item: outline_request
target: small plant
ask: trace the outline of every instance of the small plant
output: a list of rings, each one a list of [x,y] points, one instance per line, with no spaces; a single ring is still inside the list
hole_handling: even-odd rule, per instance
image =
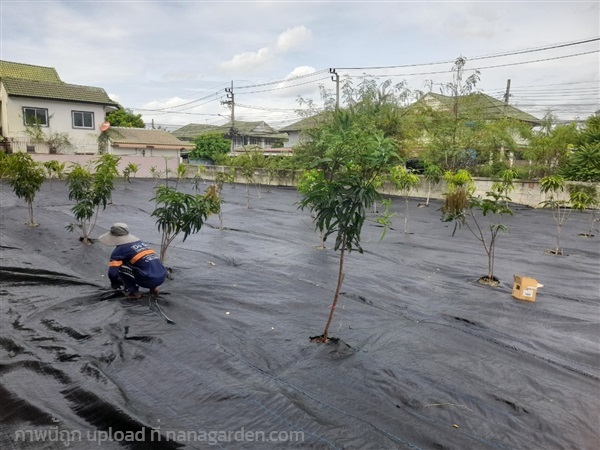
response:
[[[186,177],[188,165],[181,163],[177,165],[176,173],[177,177],[176,184],[176,190],[181,180],[182,179]]]
[[[50,182],[50,187],[52,191],[52,179],[56,176],[59,180],[63,180],[66,163],[60,163],[56,160],[51,160],[43,163],[48,175]]]
[[[114,181],[118,174],[118,167],[119,157],[109,154],[103,154],[95,163],[93,172],[76,163],[67,177],[67,183],[69,187],[69,199],[78,202],[71,209],[77,222],[66,225],[69,232],[79,229],[82,235],[81,240],[84,244],[91,244],[90,235],[96,224],[101,206],[104,210],[109,203],[114,187]]]
[[[443,212],[452,216],[455,224],[452,234],[454,237],[456,230],[465,222],[462,220],[467,208],[469,199],[475,189],[473,178],[468,171],[461,169],[456,172],[448,171],[444,173],[443,177],[447,184],[447,191],[445,195],[445,204],[442,209]]]
[[[182,242],[190,235],[198,232],[202,227],[209,216],[219,211],[221,202],[215,185],[210,185],[204,195],[185,194],[165,185],[156,187],[156,194],[153,199],[158,206],[150,215],[157,218],[156,224],[161,235],[161,241],[160,256],[161,262],[165,263],[168,248],[178,235],[183,234]]]
[[[591,211],[590,216],[590,227],[588,233],[580,233],[579,236],[588,237],[594,237],[593,230],[594,232],[594,224],[596,220],[596,215],[599,205],[598,191],[595,185],[585,185],[576,184],[568,186],[571,204],[572,208],[583,212],[588,209]]]
[[[196,172],[193,177],[191,181],[193,185],[196,192],[197,193],[199,192],[201,183],[206,183],[206,182],[203,177],[204,173],[206,172],[206,168],[203,166],[198,166]]]
[[[540,179],[540,189],[543,194],[549,195],[547,199],[539,203],[544,207],[551,208],[556,225],[557,238],[556,242],[556,246],[554,250],[550,250],[549,253],[555,255],[564,255],[560,245],[560,241],[562,228],[572,211],[569,205],[569,201],[559,198],[560,193],[564,191],[566,186],[566,181],[561,175],[550,175]]]
[[[233,174],[226,172],[217,172],[215,175],[215,180],[217,192],[218,197],[221,199],[221,203],[223,203],[222,196],[222,190],[225,183],[232,183],[233,185],[234,178]],[[218,215],[220,224],[218,229],[223,230],[223,223],[222,208],[219,208]]]
[[[423,174],[428,186],[427,194],[425,206],[429,206],[430,199],[432,187],[440,183],[443,177],[443,171],[441,167],[433,163],[426,163]]]
[[[130,181],[131,176],[135,177],[135,175],[138,171],[140,166],[134,163],[130,163],[123,169],[123,173],[124,183],[131,183],[131,179]],[[127,184],[125,184],[125,189],[127,188]]]
[[[155,166],[151,166],[150,168],[150,172],[152,176],[155,181],[155,185],[159,183],[157,182],[162,178],[163,172],[162,172]]]
[[[409,171],[403,166],[395,166],[390,171],[390,180],[397,190],[404,194],[405,202],[404,234],[409,234],[408,224],[409,216],[409,203],[408,198],[410,192],[420,184],[420,180],[419,176]]]
[[[34,222],[33,208],[33,204],[36,194],[40,189],[45,179],[45,169],[43,165],[34,161],[28,154],[22,152],[18,152],[7,157],[7,172],[9,176],[9,182],[15,194],[19,198],[24,199],[27,203],[29,215],[29,220],[26,225],[32,227],[39,226]]]
[[[467,188],[463,185],[452,190],[446,197],[446,202],[442,210],[442,220],[446,222],[454,221],[460,225],[464,225],[483,246],[488,259],[488,272],[486,276],[479,278],[480,283],[495,286],[499,285],[499,279],[494,276],[494,265],[496,244],[499,233],[508,231],[507,227],[499,222],[499,218],[504,214],[513,215],[512,211],[508,205],[509,198],[497,189],[488,191],[485,197],[469,195]],[[487,225],[480,223],[487,218]]]
[[[260,185],[255,180],[255,174],[257,170],[265,167],[266,159],[262,152],[257,148],[253,148],[245,154],[238,156],[235,160],[236,164],[240,169],[241,174],[245,178],[246,182],[247,209],[250,209],[250,185],[254,184],[257,190],[258,198],[261,199]]]
[[[514,181],[517,177],[517,172],[511,169],[507,169],[502,172],[500,177],[500,181],[496,182],[492,185],[492,190],[497,192],[503,195],[508,196],[511,192],[515,190]]]

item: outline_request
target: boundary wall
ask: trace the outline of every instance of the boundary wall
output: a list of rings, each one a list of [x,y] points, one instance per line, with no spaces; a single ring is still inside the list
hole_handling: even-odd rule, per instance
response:
[[[157,174],[164,177],[167,170],[170,179],[174,179],[180,162],[179,158],[122,156],[119,168],[121,172],[130,163],[138,164],[139,170],[134,177],[141,178],[152,178]],[[547,196],[541,192],[538,180],[514,180],[515,190],[509,194],[512,203],[520,204],[532,207],[540,207],[540,203],[546,200]],[[269,171],[260,169],[255,171],[254,182],[267,186],[295,186],[302,172],[289,170]],[[198,173],[203,180],[214,181],[216,172],[231,172],[235,174],[234,182],[239,183],[247,183],[239,168],[224,166],[187,164],[186,178],[192,178]],[[42,162],[53,160],[66,163],[67,167],[72,163],[86,164],[97,159],[98,155],[31,154],[34,160]],[[474,194],[484,196],[490,189],[495,180],[487,178],[475,178],[476,190]],[[410,192],[409,197],[426,199],[428,195],[428,184],[424,179],[417,189]],[[446,186],[443,182],[431,187],[429,198],[434,199],[443,199]],[[381,189],[382,194],[394,196],[402,196],[403,194],[388,184],[384,184]],[[561,193],[560,199],[568,200],[568,193]],[[600,191],[600,183],[595,183],[598,187]]]

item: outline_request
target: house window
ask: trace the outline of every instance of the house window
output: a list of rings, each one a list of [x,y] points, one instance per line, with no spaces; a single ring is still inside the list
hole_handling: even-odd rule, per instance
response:
[[[44,108],[23,107],[23,115],[24,125],[29,126],[36,125],[48,127],[48,110]]]
[[[72,111],[73,128],[77,128],[94,129],[94,115],[92,112],[76,111]]]
[[[31,145],[27,145],[26,148],[27,153],[35,153],[35,146]]]

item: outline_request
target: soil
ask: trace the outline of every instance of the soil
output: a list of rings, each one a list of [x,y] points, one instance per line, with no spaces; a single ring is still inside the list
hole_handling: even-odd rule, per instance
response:
[[[487,276],[482,277],[477,280],[480,284],[482,284],[490,286],[495,287],[499,286],[500,282],[498,278],[494,276],[490,277],[486,275]]]
[[[291,188],[251,190],[248,209],[245,187],[224,186],[223,230],[216,215],[197,234],[173,242],[166,257],[173,274],[161,287],[156,303],[173,324],[164,319],[148,296],[134,302],[111,290],[106,276],[111,248],[94,241],[115,222],[122,222],[158,251],[160,237],[152,216],[154,180],[132,179],[127,188],[117,182],[112,205],[101,212],[89,246],[64,228],[73,221],[67,187],[55,180],[36,195],[34,217],[39,227],[27,227],[28,207],[0,182],[0,424],[0,448],[66,448],[66,436],[70,448],[135,449],[167,448],[287,449],[291,448],[344,449],[593,449],[600,442],[599,247],[597,238],[582,239],[577,235],[590,227],[586,214],[572,215],[564,226],[560,241],[568,259],[545,254],[557,239],[551,211],[513,205],[514,216],[505,218],[510,231],[498,237],[494,273],[499,279],[495,288],[477,282],[487,271],[487,256],[481,244],[464,228],[451,237],[452,225],[440,221],[439,201],[418,209],[425,199],[409,200],[411,234],[404,234],[404,199],[393,199],[394,226],[381,241],[382,230],[370,215],[361,235],[364,252],[347,254],[344,283],[326,344],[309,340],[324,331],[336,287],[339,256],[330,239],[322,250],[309,213],[297,210],[298,193]],[[513,275],[531,276],[542,284],[533,303],[512,298]],[[63,441],[32,440],[33,432],[60,431]],[[192,183],[179,187],[193,194]]]

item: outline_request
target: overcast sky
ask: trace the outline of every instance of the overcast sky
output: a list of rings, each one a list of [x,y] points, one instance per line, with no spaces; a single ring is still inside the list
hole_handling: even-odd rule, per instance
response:
[[[405,80],[411,90],[429,90],[428,80],[433,82],[431,90],[439,93],[441,85],[452,81],[452,63],[459,55],[467,58],[465,74],[480,69],[479,90],[502,100],[508,79],[512,80],[510,104],[541,118],[549,108],[561,119],[584,119],[600,108],[600,5],[599,1],[418,1],[223,1],[85,1],[0,0],[0,60],[54,67],[64,82],[100,87],[123,106],[143,114],[144,121],[172,129],[191,123],[223,124],[232,112],[222,102],[228,99],[225,90],[233,85],[236,120],[263,120],[277,128],[298,120],[298,98],[311,99],[321,106],[319,86],[335,91],[329,68],[356,84],[364,74],[397,83]]]

